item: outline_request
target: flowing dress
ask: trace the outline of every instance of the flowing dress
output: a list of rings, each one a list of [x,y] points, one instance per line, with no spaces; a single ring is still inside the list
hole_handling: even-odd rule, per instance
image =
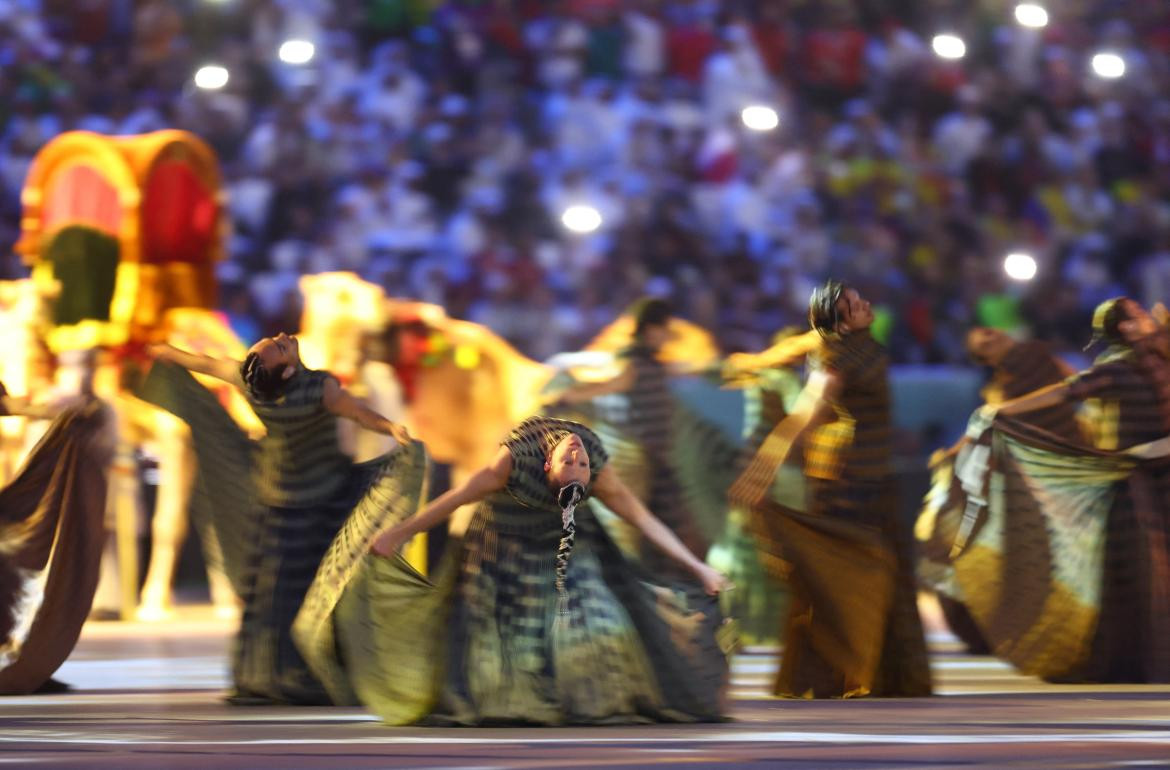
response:
[[[115,447],[114,419],[110,408],[95,400],[66,410],[55,419],[14,479],[0,491],[0,694],[26,694],[41,688],[71,652],[90,610],[97,583],[104,540],[108,474]]]
[[[951,456],[932,470],[931,484],[915,527],[920,549],[918,572],[920,582],[935,591],[945,618],[953,633],[965,643],[969,651],[979,654],[991,653],[991,648],[968,609],[956,596],[958,592],[951,563],[951,550],[960,533],[965,503],[961,485],[954,475],[955,461]],[[1021,397],[1038,389],[1064,381],[1066,373],[1046,343],[1038,341],[1015,343],[996,367],[986,393],[988,403],[995,404]],[[1067,400],[1055,405],[1021,415],[1016,419],[1070,444],[1084,444],[1085,439],[1073,402]]]
[[[354,464],[337,446],[337,419],[321,403],[328,372],[301,369],[291,378],[278,400],[264,402],[244,393],[268,433],[258,444],[244,435],[212,394],[179,366],[156,362],[142,387],[141,397],[174,413],[190,425],[198,469],[191,505],[197,525],[212,527],[222,548],[225,571],[243,601],[243,612],[232,655],[232,676],[237,695],[297,704],[331,704],[327,690],[306,665],[292,637],[291,627],[325,554],[346,520],[356,511],[375,510],[381,515],[407,515],[416,508],[425,476],[425,459],[421,446],[411,444],[364,463]]]
[[[1068,381],[1072,400],[1098,399],[1101,414],[1097,447],[1089,448],[1060,438],[1015,419],[1002,417],[957,456],[955,501],[970,522],[971,534],[953,559],[954,587],[997,654],[1028,674],[1065,682],[1170,682],[1170,449],[1163,440],[1168,432],[1159,386],[1131,350],[1111,353]]]
[[[597,434],[575,422],[535,416],[515,428],[504,442],[513,459],[507,486],[479,504],[463,540],[450,543],[443,565],[428,579],[400,560],[367,555],[371,535],[388,521],[373,522],[359,513],[346,524],[325,561],[296,624],[296,635],[309,663],[339,702],[360,701],[389,723],[536,724],[620,723],[653,720],[694,721],[720,719],[728,676],[727,659],[719,644],[722,619],[716,598],[704,595],[697,583],[660,583],[623,557],[585,502],[577,507],[575,545],[570,555],[563,596],[556,587],[555,561],[562,532],[562,513],[543,467],[550,450],[571,431],[581,438],[589,455],[593,480],[608,460]]]
[[[801,698],[930,695],[931,680],[923,630],[917,610],[912,539],[908,523],[899,519],[896,491],[889,469],[891,430],[887,372],[888,356],[868,332],[860,332],[826,340],[811,360],[812,367],[831,371],[843,382],[833,420],[816,429],[805,444],[802,474],[789,464],[782,466],[768,498],[753,510],[752,524],[766,567],[789,584],[791,596],[783,631],[784,649],[773,691],[778,695]]]

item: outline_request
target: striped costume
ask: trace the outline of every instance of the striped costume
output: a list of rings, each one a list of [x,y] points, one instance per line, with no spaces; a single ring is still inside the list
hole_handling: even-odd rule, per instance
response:
[[[803,496],[785,488],[786,500],[782,500],[774,487],[772,498],[754,511],[753,524],[768,566],[787,580],[792,594],[784,631],[784,651],[775,686],[776,694],[803,698],[930,695],[931,683],[924,636],[916,605],[916,590],[909,527],[899,519],[889,460],[892,447],[886,350],[865,331],[827,339],[810,360],[811,367],[836,374],[843,386],[838,400],[831,404],[836,418],[813,429],[805,444],[804,469],[807,481]]]
[[[963,480],[953,498],[974,524],[970,536],[952,560],[954,591],[968,607],[994,652],[1026,673],[1062,682],[1170,682],[1170,497],[1170,453],[1154,443],[1168,434],[1157,369],[1149,369],[1130,348],[1109,350],[1092,367],[1067,380],[1071,400],[1096,399],[1101,405],[1096,448],[1042,431],[1017,418],[1001,417],[955,459],[956,476]],[[1126,451],[1141,446],[1149,447],[1138,457]]]
[[[183,418],[191,428],[198,469],[191,502],[196,524],[213,527],[222,546],[225,570],[245,605],[233,652],[232,677],[238,695],[298,704],[329,704],[331,697],[305,663],[293,641],[291,627],[328,548],[354,510],[374,519],[407,516],[417,508],[425,467],[421,446],[411,445],[365,463],[355,464],[337,447],[337,419],[321,403],[329,373],[300,369],[275,401],[262,401],[244,393],[268,433],[256,446],[245,437],[210,392],[178,366],[156,362],[142,388],[142,397]]]
[[[954,459],[949,457],[932,470],[932,481],[915,529],[920,544],[919,580],[935,591],[945,618],[953,633],[965,643],[973,654],[991,653],[991,647],[968,610],[955,596],[954,576],[950,563],[950,552],[959,529],[964,508],[961,486],[954,474]],[[1041,388],[1061,382],[1065,379],[1065,371],[1047,345],[1039,340],[1014,344],[996,366],[984,394],[987,403],[996,404],[1023,396]],[[1075,402],[1068,400],[1053,406],[1020,415],[1019,421],[1073,444],[1085,444],[1085,437],[1078,421]]]
[[[557,592],[556,563],[562,532],[562,513],[543,467],[547,455],[572,430],[585,443],[594,479],[608,459],[595,433],[570,421],[535,416],[514,429],[504,442],[513,459],[506,487],[481,502],[462,543],[451,543],[445,563],[429,580],[414,572],[404,561],[365,555],[369,543],[344,531],[324,565],[296,627],[301,648],[339,701],[354,696],[389,723],[500,724],[616,723],[651,720],[699,720],[719,718],[728,664],[714,637],[721,621],[717,601],[692,584],[661,585],[626,561],[583,502],[576,510],[576,535],[565,578],[566,602]]]

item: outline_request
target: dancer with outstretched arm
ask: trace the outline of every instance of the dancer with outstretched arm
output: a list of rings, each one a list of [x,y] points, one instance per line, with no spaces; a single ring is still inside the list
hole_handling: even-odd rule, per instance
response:
[[[283,334],[256,342],[243,362],[192,354],[164,344],[151,349],[157,360],[229,382],[241,390],[267,432],[255,449],[208,391],[175,367],[155,364],[144,387],[144,396],[189,422],[200,467],[194,504],[204,506],[223,544],[225,567],[245,606],[232,658],[233,692],[228,701],[238,705],[278,703],[325,704],[332,702],[322,685],[308,670],[292,639],[291,624],[330,544],[353,509],[377,496],[413,511],[418,501],[425,463],[421,447],[411,442],[405,429],[366,407],[328,372],[308,369],[301,362],[296,338]],[[337,419],[348,418],[364,428],[394,437],[400,443],[388,455],[357,465],[338,446]]]
[[[373,554],[356,552],[360,539],[343,532],[297,624],[298,638],[310,661],[343,700],[350,692],[389,723],[492,724],[552,724],[714,720],[722,716],[729,668],[719,640],[722,624],[716,594],[726,587],[723,577],[692,554],[618,479],[597,436],[582,424],[534,416],[513,429],[491,463],[411,517],[391,525],[366,544]],[[686,569],[689,580],[664,584],[625,559],[596,520],[587,502],[595,496]],[[458,506],[479,503],[464,539],[450,544],[445,565],[428,579],[414,573],[395,553],[409,537],[445,520]]]

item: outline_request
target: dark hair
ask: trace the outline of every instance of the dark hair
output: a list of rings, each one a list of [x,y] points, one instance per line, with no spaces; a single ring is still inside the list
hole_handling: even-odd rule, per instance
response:
[[[665,300],[658,298],[647,298],[638,301],[631,308],[630,312],[635,321],[634,336],[641,337],[649,326],[663,326],[668,324],[673,314],[670,304]]]
[[[562,536],[559,542],[555,562],[555,585],[559,598],[559,612],[563,613],[568,611],[567,596],[567,572],[569,559],[573,550],[576,530],[575,517],[575,508],[584,499],[586,492],[584,485],[578,482],[571,482],[559,490],[557,497],[558,506],[562,509]]]
[[[256,399],[262,401],[273,401],[281,394],[284,389],[286,381],[281,375],[282,366],[275,369],[268,369],[263,366],[258,353],[250,352],[240,366],[240,376],[251,395]]]
[[[839,311],[837,305],[847,288],[842,282],[830,279],[821,286],[814,289],[809,299],[809,325],[823,337],[836,333],[836,329],[840,319]]]

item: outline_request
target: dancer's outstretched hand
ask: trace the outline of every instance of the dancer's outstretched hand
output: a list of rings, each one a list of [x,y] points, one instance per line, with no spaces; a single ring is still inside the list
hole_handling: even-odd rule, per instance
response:
[[[391,435],[399,445],[406,445],[410,443],[412,439],[405,425],[398,423],[394,423],[391,429]]]
[[[734,586],[723,574],[706,564],[702,564],[696,571],[696,575],[703,587],[706,594],[714,596],[724,591],[732,589]]]

